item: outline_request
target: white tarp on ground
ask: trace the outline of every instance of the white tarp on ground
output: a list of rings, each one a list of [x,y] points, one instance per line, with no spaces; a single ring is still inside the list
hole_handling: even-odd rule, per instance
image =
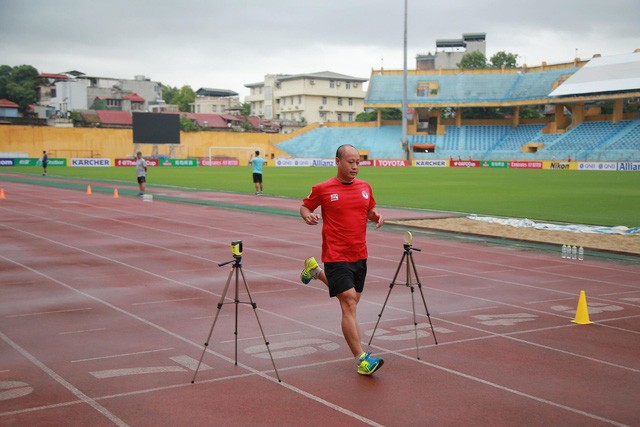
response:
[[[567,231],[583,233],[616,234],[626,235],[633,234],[640,235],[640,227],[630,228],[623,226],[610,227],[576,224],[569,224],[565,225],[545,223],[537,223],[529,219],[507,218],[488,217],[471,214],[467,218],[474,220],[503,225],[507,225],[519,228],[529,228],[562,231]]]

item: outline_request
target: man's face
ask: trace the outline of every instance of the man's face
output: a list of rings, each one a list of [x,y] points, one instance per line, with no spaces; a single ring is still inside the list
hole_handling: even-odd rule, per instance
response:
[[[358,151],[354,147],[346,146],[341,158],[336,158],[337,169],[338,169],[337,175],[339,180],[343,182],[350,182],[355,179],[359,171],[359,167],[360,157]]]

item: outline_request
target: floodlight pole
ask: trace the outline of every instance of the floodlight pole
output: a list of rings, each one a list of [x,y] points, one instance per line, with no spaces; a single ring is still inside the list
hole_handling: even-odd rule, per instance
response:
[[[404,63],[403,68],[403,87],[402,110],[402,139],[401,141],[403,150],[406,150],[406,157],[407,161],[410,161],[410,152],[407,137],[407,64],[407,4],[408,0],[404,0],[404,5],[404,55],[403,59]]]

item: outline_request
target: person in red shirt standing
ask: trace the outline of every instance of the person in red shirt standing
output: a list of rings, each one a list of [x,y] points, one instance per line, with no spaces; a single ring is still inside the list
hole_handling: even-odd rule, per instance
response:
[[[304,199],[300,208],[300,215],[307,225],[319,225],[320,216],[313,212],[320,206],[322,217],[322,259],[324,270],[320,268],[314,257],[307,259],[300,279],[306,284],[317,278],[327,285],[331,297],[337,297],[340,304],[342,314],[341,325],[344,337],[356,360],[359,374],[370,375],[380,368],[384,362],[382,358],[374,358],[362,348],[359,328],[356,318],[356,308],[363,290],[367,269],[368,251],[366,241],[367,221],[373,221],[378,229],[384,222],[383,216],[378,213],[370,185],[364,181],[356,179],[359,169],[360,156],[356,148],[348,143],[339,147],[336,152],[337,175],[329,180],[313,186],[310,195]]]

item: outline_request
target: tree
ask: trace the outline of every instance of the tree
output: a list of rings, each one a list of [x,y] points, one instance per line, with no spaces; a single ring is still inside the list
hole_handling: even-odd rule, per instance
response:
[[[500,51],[495,54],[491,57],[490,62],[491,67],[496,68],[502,68],[503,66],[506,68],[517,68],[517,60],[518,56],[517,54],[509,53],[504,51]]]
[[[382,108],[382,120],[402,120],[402,113],[400,109],[394,108]],[[375,111],[359,113],[356,117],[356,121],[359,122],[377,121],[377,111],[373,110]]]
[[[482,52],[478,51],[473,51],[475,52],[470,52],[465,54],[462,58],[459,64],[457,64],[458,67],[464,69],[476,69],[487,68],[487,63],[486,56]]]
[[[174,104],[174,100],[179,90],[175,87],[167,86],[163,84],[161,84],[162,92],[162,97],[166,104]]]
[[[196,131],[200,130],[200,128],[196,122],[192,120],[185,116],[181,116],[180,119],[180,128],[181,130],[186,132],[191,131]]]
[[[244,102],[241,106],[241,115],[246,117],[251,115],[251,104],[248,102]]]
[[[28,65],[23,65],[12,67],[2,65],[0,68],[0,98],[5,98],[18,104],[21,111],[24,112],[28,110],[29,105],[35,103],[37,99],[37,93],[36,88],[38,75],[38,71],[32,66]]]
[[[188,85],[184,85],[179,90],[177,87],[173,87],[162,85],[163,100],[168,104],[174,104],[178,106],[179,111],[184,112],[190,112],[190,104],[194,103],[196,95],[192,88]]]

